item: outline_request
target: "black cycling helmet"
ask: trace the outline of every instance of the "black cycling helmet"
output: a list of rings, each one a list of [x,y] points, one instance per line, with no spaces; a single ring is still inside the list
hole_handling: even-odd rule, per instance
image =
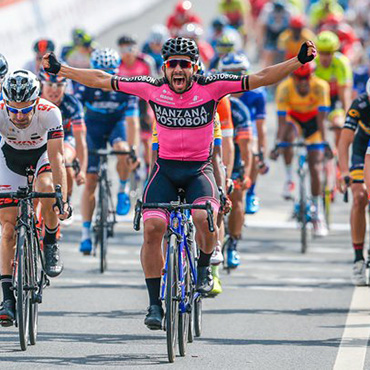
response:
[[[117,44],[120,45],[126,44],[129,45],[135,45],[137,44],[137,40],[136,37],[129,35],[123,35],[118,39]]]
[[[8,72],[8,63],[5,57],[1,54],[0,55],[0,80],[3,80]]]
[[[162,56],[164,60],[167,60],[169,57],[177,55],[187,56],[190,57],[193,62],[197,62],[199,55],[199,50],[197,45],[195,41],[191,39],[180,37],[175,38],[171,38],[167,40],[164,44],[162,48]]]
[[[34,52],[38,54],[44,54],[48,52],[53,52],[55,49],[55,45],[53,41],[49,39],[39,39],[34,43],[33,48]]]

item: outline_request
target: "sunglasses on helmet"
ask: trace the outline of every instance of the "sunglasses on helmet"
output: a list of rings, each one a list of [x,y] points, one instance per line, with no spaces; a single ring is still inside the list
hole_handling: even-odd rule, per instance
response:
[[[20,114],[18,113],[26,114],[30,113],[36,104],[36,100],[33,104],[27,107],[18,109],[10,106],[9,105],[5,103],[6,108],[7,106],[8,111],[14,114]]]
[[[185,69],[189,69],[194,65],[190,60],[180,59],[170,59],[172,60],[168,60],[164,63],[166,68],[176,68],[178,64],[179,66],[180,64],[180,68]]]

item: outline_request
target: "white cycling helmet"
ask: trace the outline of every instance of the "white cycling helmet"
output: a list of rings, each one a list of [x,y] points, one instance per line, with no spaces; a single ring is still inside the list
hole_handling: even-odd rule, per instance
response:
[[[116,50],[109,48],[102,49],[95,49],[92,53],[90,59],[90,64],[93,69],[100,69],[105,71],[109,73],[115,73],[121,62],[121,58]]]
[[[220,60],[218,64],[218,68],[217,68],[220,72],[235,71],[243,71],[248,72],[248,71],[250,67],[250,63],[248,59],[244,54],[238,53],[229,53],[220,59]]]
[[[30,102],[36,100],[39,96],[41,91],[40,86],[40,82],[36,75],[30,71],[21,69],[13,72],[6,76],[2,88],[3,99],[7,101],[16,102]]]

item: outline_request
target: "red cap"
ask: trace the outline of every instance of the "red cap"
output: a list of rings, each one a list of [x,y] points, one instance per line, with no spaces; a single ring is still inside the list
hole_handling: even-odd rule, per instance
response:
[[[293,72],[293,75],[299,77],[310,77],[314,71],[315,69],[315,64],[312,62],[311,62],[303,65]]]
[[[298,15],[291,17],[290,22],[290,27],[295,28],[302,28],[304,27],[306,23],[305,19],[303,15]]]

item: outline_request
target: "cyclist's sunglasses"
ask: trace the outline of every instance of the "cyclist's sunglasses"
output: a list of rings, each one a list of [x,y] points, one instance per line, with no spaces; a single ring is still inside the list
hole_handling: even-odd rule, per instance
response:
[[[18,113],[26,114],[30,113],[36,104],[36,100],[33,104],[27,107],[19,109],[12,107],[5,103],[6,108],[7,106],[8,111],[14,114],[20,114]]]
[[[43,82],[43,85],[47,86],[51,88],[60,88],[66,86],[66,82],[61,82],[57,83],[53,82]]]
[[[190,69],[193,65],[193,64],[190,60],[180,59],[170,59],[172,60],[167,60],[165,63],[165,67],[168,68],[176,68],[179,64],[182,69]]]
[[[300,81],[309,80],[310,78],[310,76],[296,76],[295,74],[294,78]]]

